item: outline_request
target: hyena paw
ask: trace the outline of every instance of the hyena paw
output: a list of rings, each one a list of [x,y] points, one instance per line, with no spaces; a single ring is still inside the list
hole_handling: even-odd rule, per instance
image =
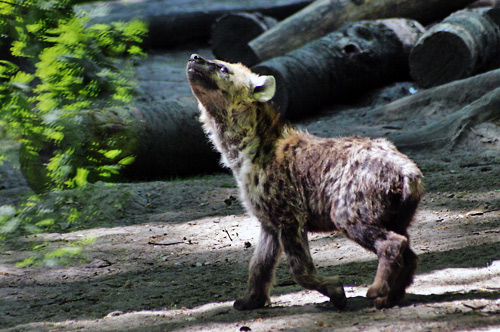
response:
[[[270,303],[270,299],[266,297],[259,298],[246,296],[236,300],[233,305],[235,309],[240,311],[245,310],[251,310],[264,307],[266,304]]]
[[[392,290],[391,291],[387,296],[383,296],[377,297],[374,300],[374,305],[377,309],[388,308],[392,307],[399,304],[404,298],[406,292],[403,290],[396,291]]]
[[[327,287],[327,294],[330,298],[330,302],[333,303],[336,308],[340,310],[344,309],[347,301],[342,283],[337,279],[339,278],[331,278]]]
[[[399,304],[400,300],[399,298],[395,298],[391,296],[386,296],[382,297],[378,297],[374,299],[374,305],[377,309],[390,308],[398,304]]]
[[[387,282],[383,281],[381,282],[374,282],[368,290],[366,296],[367,298],[372,299],[378,298],[385,297],[389,294],[390,288]]]

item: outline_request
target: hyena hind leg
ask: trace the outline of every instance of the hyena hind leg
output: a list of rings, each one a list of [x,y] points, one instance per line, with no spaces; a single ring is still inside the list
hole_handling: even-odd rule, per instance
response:
[[[380,265],[381,263],[389,266],[393,265],[392,271],[386,279],[389,286],[389,292],[385,295],[374,287],[369,289],[367,296],[373,298],[375,307],[380,308],[386,308],[391,307],[397,304],[405,297],[406,289],[412,282],[418,263],[418,256],[410,249],[409,238],[406,230],[414,216],[417,207],[419,203],[419,197],[411,197],[402,204],[398,216],[392,219],[393,223],[386,226],[393,231],[388,233],[386,244],[388,251],[384,252],[384,245],[379,245],[376,252],[378,256],[385,255],[386,259],[381,262],[379,257],[379,269],[384,270]]]
[[[374,281],[368,290],[367,297],[374,299],[374,303],[377,308],[390,307],[396,304],[399,297],[404,296],[404,289],[411,280],[412,275],[416,268],[416,261],[413,253],[408,246],[408,237],[389,231],[383,236],[378,237],[374,244],[374,250],[378,257],[378,265],[376,275]]]
[[[278,234],[271,228],[261,225],[261,229],[259,241],[255,250],[250,265],[250,269],[249,284],[247,292],[245,296],[236,300],[233,305],[236,310],[250,310],[262,307],[270,303],[269,292],[274,278],[275,268],[280,256],[281,250]]]
[[[417,268],[418,258],[416,254],[407,246],[403,253],[403,265],[388,295],[384,297],[379,297],[374,300],[375,307],[379,308],[386,308],[391,307],[397,304],[404,299],[406,292],[406,288],[412,283],[415,272]]]
[[[280,233],[280,240],[284,251],[286,255],[288,265],[294,279],[297,283],[306,289],[316,290],[324,295],[329,297],[331,302],[340,310],[346,307],[346,296],[342,284],[337,277],[323,277],[316,274],[316,270],[310,253],[307,236],[307,232],[302,232],[298,229],[294,227],[287,228],[283,227]]]

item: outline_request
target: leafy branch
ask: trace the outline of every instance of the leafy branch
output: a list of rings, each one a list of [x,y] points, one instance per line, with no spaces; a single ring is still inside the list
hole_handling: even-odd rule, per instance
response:
[[[103,114],[119,112],[120,107],[129,102],[135,93],[135,87],[129,66],[131,57],[144,56],[141,45],[147,29],[143,22],[135,21],[125,23],[99,24],[91,25],[86,17],[76,17],[72,7],[75,1],[67,0],[0,0],[0,133],[22,144],[24,153],[30,158],[43,158],[43,152],[50,148],[50,159],[46,160],[47,169],[43,175],[47,182],[45,188],[53,190],[78,187],[88,182],[90,174],[98,173],[101,179],[109,178],[134,158],[121,144],[119,134],[107,135],[104,140],[82,142],[78,134],[82,129],[82,114],[98,108]],[[51,230],[55,224],[35,218],[23,220],[23,210],[0,205],[0,239],[21,233],[28,234]],[[83,156],[88,160],[85,166],[75,160],[76,156]],[[70,214],[66,217],[72,222],[76,221]],[[0,154],[0,161],[5,157]]]

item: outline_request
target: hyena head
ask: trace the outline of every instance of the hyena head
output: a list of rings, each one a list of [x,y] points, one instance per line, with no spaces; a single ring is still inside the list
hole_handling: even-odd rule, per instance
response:
[[[275,79],[271,76],[260,76],[252,72],[242,64],[232,64],[217,60],[207,60],[196,54],[192,54],[188,62],[186,72],[193,92],[199,101],[209,113],[225,111],[232,106],[244,104],[250,104],[254,102],[267,102],[272,98],[275,92]]]

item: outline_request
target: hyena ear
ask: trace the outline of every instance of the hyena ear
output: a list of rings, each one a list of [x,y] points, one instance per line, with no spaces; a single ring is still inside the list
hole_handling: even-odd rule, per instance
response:
[[[276,88],[276,84],[274,76],[258,76],[252,80],[253,85],[254,87],[253,91],[253,95],[255,99],[261,102],[266,102],[270,100],[274,96]]]

